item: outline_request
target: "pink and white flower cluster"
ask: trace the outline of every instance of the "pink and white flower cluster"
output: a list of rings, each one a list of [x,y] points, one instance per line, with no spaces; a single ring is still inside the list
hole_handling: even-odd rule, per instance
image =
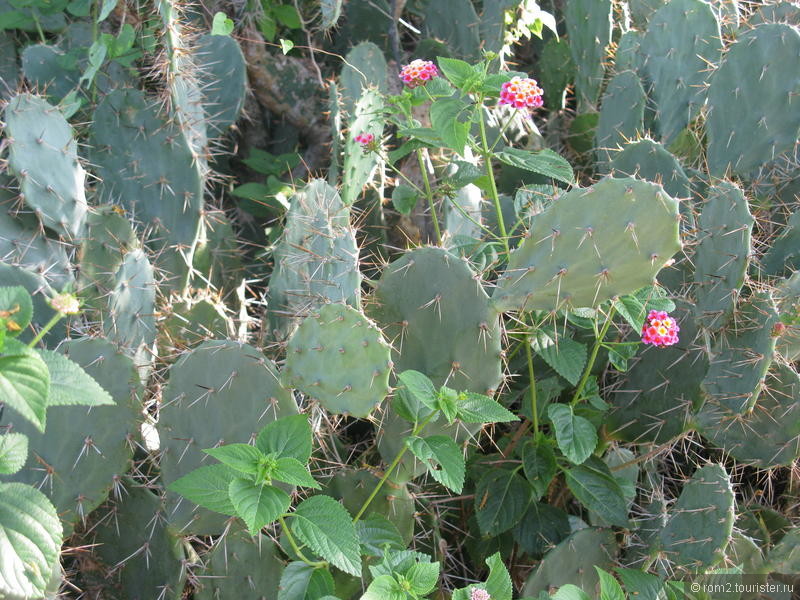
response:
[[[365,148],[371,144],[374,139],[374,135],[370,133],[364,133],[362,132],[355,136],[354,140],[363,147]]]
[[[517,109],[528,108],[540,108],[543,104],[543,100],[542,96],[544,92],[538,85],[536,80],[529,78],[522,78],[515,76],[512,80],[502,84],[499,105],[510,105]]]
[[[678,342],[678,333],[680,329],[675,320],[669,316],[666,312],[662,311],[651,310],[647,317],[642,330],[642,341],[646,344],[662,347],[673,345]]]
[[[403,66],[399,75],[404,84],[411,89],[425,84],[432,79],[439,76],[439,71],[433,62],[416,59],[407,65]]]

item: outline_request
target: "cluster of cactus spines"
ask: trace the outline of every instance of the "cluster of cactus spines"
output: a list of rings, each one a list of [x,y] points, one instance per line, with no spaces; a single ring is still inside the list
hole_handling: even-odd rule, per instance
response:
[[[678,229],[679,222],[678,201],[667,195],[659,185],[629,178],[622,179],[606,178],[589,188],[577,188],[564,194],[534,220],[529,235],[511,255],[507,268],[498,281],[493,296],[493,303],[498,310],[540,310],[555,311],[567,307],[595,307],[611,298],[633,292],[652,283],[656,275],[681,248]]]
[[[283,235],[274,251],[274,269],[270,279],[267,311],[269,335],[279,341],[285,340],[295,328],[300,318],[329,302],[344,302],[357,307],[360,301],[361,276],[358,268],[359,254],[354,231],[350,223],[350,208],[343,203],[337,191],[322,179],[311,181],[291,198],[291,205],[286,217]]]
[[[640,50],[643,56],[643,65],[653,85],[653,93],[656,101],[660,137],[668,146],[697,114],[705,99],[706,91],[704,84],[709,70],[719,60],[722,44],[719,24],[711,6],[701,0],[672,0],[656,12],[650,20]]]
[[[283,568],[283,564],[277,556],[278,550],[274,542],[266,536],[260,535],[253,537],[245,530],[234,527],[214,542],[214,546],[210,553],[204,557],[205,567],[198,575],[200,589],[195,592],[196,600],[221,600],[225,598],[239,598],[243,600],[268,600],[279,597],[278,586]]]
[[[26,203],[45,225],[67,240],[77,239],[82,232],[87,210],[85,194],[85,172],[79,161],[76,142],[72,128],[58,109],[39,97],[23,93],[11,98],[5,108],[6,139],[9,148],[8,163],[10,171],[15,177]]]
[[[611,0],[573,0],[566,5],[564,13],[573,61],[576,66],[575,85],[580,107],[595,107],[599,99],[605,72],[605,63],[607,48],[611,41],[613,22],[613,8]]]
[[[691,185],[685,171],[676,157],[667,151],[663,145],[650,139],[644,138],[625,145],[620,152],[613,154],[611,165],[613,173],[660,183],[668,195],[680,200],[685,200],[691,197]],[[687,210],[682,207],[682,215]]]
[[[344,156],[342,176],[342,200],[347,206],[351,205],[357,200],[373,178],[376,170],[382,168],[382,162],[374,152],[365,152],[362,147],[355,138],[359,135],[370,135],[379,142],[383,134],[385,119],[383,112],[384,105],[381,95],[375,90],[365,90],[356,103],[349,124],[349,130],[344,147]]]
[[[620,72],[613,77],[603,95],[596,133],[595,143],[597,150],[598,170],[606,172],[613,150],[623,146],[629,140],[634,139],[644,131],[644,114],[647,97],[639,77],[634,71],[626,70]]]
[[[222,341],[206,341],[193,350],[183,355],[170,367],[159,416],[158,429],[162,452],[160,461],[163,483],[168,485],[196,468],[209,464],[208,456],[201,450],[228,443],[248,443],[268,423],[278,418],[297,413],[297,406],[290,393],[280,385],[278,372],[274,364],[257,349],[244,344]],[[167,516],[172,527],[183,534],[219,535],[223,530],[225,517],[196,506],[175,494],[167,492]]]
[[[710,464],[697,470],[683,488],[678,499],[669,509],[667,524],[660,530],[657,543],[651,548],[651,552],[669,561],[672,566],[698,572],[713,566],[722,560],[724,551],[731,538],[735,517],[735,499],[729,475],[721,464]]]
[[[90,410],[83,406],[60,406],[52,408],[45,432],[41,433],[27,421],[11,418],[11,430],[21,432],[28,436],[30,452],[25,467],[10,479],[32,485],[47,495],[56,508],[63,523],[65,535],[71,534],[74,526],[85,523],[88,514],[105,501],[110,492],[118,498],[121,493],[121,479],[129,469],[142,417],[140,405],[142,387],[132,361],[106,340],[82,338],[65,342],[60,349],[69,359],[82,366],[111,395],[116,405],[94,407]]]
[[[123,491],[120,497],[109,503],[106,510],[100,509],[101,517],[84,539],[86,543],[96,544],[96,556],[100,562],[99,567],[105,579],[105,588],[114,597],[118,595],[135,600],[162,598],[166,600],[177,600],[181,598],[187,575],[186,561],[182,539],[167,527],[166,513],[162,498],[146,487],[127,477],[120,482]]]
[[[233,37],[218,35],[203,35],[198,39],[194,55],[197,71],[198,82],[203,98],[203,107],[210,136],[223,135],[238,119],[244,106],[247,84],[246,63],[240,46]]]
[[[522,591],[523,597],[538,597],[540,593],[567,584],[573,584],[585,590],[595,590],[598,582],[598,576],[595,566],[608,571],[614,563],[619,549],[612,529],[587,527],[576,531],[548,552],[538,566],[527,579]]]
[[[800,20],[800,8],[796,3],[786,1],[769,4],[765,4],[758,7],[750,17],[747,22],[747,26],[751,27],[766,23],[783,23],[789,25],[796,25]]]
[[[800,457],[800,375],[791,367],[776,362],[766,380],[766,384],[752,410],[742,414],[714,401],[707,402],[696,418],[698,430],[712,444],[723,449],[729,455],[741,463],[766,468],[790,465]]]
[[[774,300],[768,292],[761,292],[752,296],[737,307],[710,350],[710,365],[702,386],[709,398],[724,407],[739,413],[752,410],[764,383],[764,379],[771,364],[776,346],[774,327],[780,320]]]
[[[742,190],[735,183],[721,182],[710,188],[708,196],[703,205],[698,224],[700,230],[693,260],[695,267],[694,278],[697,319],[703,326],[713,330],[721,327],[733,311],[745,278],[751,251],[751,233],[754,221]]]
[[[794,27],[782,24],[764,24],[742,34],[726,53],[719,67],[710,78],[706,127],[708,142],[708,168],[712,174],[722,175],[728,170],[745,177],[762,164],[773,160],[780,154],[791,150],[796,145],[800,126],[800,113],[797,109],[797,98],[800,94],[800,32]],[[753,95],[757,96],[758,102],[752,103]]]
[[[389,377],[392,365],[389,345],[385,342],[379,328],[357,310],[343,304],[329,304],[305,318],[288,341],[286,362],[282,375],[282,380],[286,386],[301,390],[307,395],[320,401],[328,412],[365,417],[382,402],[389,392]]]
[[[26,47],[21,56],[22,71],[27,81],[37,89],[43,91],[52,102],[60,102],[77,85],[80,78],[80,73],[77,68],[71,69],[65,68],[66,58],[63,51],[57,47],[45,44],[37,44]]]

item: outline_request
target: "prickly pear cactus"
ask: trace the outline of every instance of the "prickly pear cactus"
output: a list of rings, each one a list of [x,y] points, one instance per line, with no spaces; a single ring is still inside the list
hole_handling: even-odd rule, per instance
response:
[[[640,79],[636,73],[628,70],[618,73],[611,81],[603,96],[596,134],[597,157],[601,170],[607,171],[612,151],[624,145],[625,141],[634,138],[643,133],[644,125],[644,111],[647,98]]]
[[[613,19],[611,0],[574,0],[566,4],[564,14],[569,44],[573,60],[577,70],[575,79],[579,102],[582,107],[594,107],[598,101],[605,72],[604,63],[607,47],[611,40]]]

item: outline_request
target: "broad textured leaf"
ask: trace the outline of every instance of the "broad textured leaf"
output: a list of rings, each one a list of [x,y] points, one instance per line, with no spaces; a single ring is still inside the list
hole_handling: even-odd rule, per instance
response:
[[[502,560],[500,553],[498,552],[486,559],[486,563],[490,570],[489,575],[486,581],[485,588],[493,600],[512,600],[513,587],[510,575]]]
[[[398,582],[394,578],[389,575],[381,575],[372,581],[367,590],[361,597],[360,600],[406,600],[407,596],[405,592]]]
[[[475,495],[475,505],[476,517],[480,529],[483,534],[497,535],[510,529],[519,522],[527,509],[531,499],[531,486],[521,477],[512,471],[498,469],[486,472],[477,483]]]
[[[335,590],[334,580],[328,570],[311,567],[305,563],[297,561],[287,565],[281,576],[277,600],[320,600],[333,594]]]
[[[536,438],[526,441],[522,448],[522,462],[525,475],[533,488],[536,499],[542,498],[557,472],[556,458],[550,440],[541,435]]]
[[[496,154],[497,159],[506,164],[542,175],[570,184],[574,182],[574,176],[571,166],[563,157],[549,149],[545,149],[535,152],[512,148],[508,148]]]
[[[381,562],[376,565],[370,565],[369,570],[374,578],[384,575],[391,575],[395,573],[403,575],[415,564],[422,562],[430,562],[430,557],[429,555],[409,550],[404,550],[393,552],[383,555]]]
[[[264,458],[264,454],[258,449],[250,445],[238,443],[202,450],[206,453],[235,470],[245,473],[252,474],[256,474],[258,470],[259,461]]]
[[[2,401],[36,426],[39,431],[44,432],[46,421],[46,411],[50,386],[50,376],[47,365],[36,352],[19,348],[19,353],[0,357],[0,397]],[[12,340],[6,340],[7,349]]]
[[[12,475],[21,469],[24,465],[26,461],[28,453],[28,440],[27,436],[21,433],[12,432],[0,436],[0,474],[5,475]]]
[[[20,483],[0,484],[0,596],[37,598],[43,596],[51,574],[52,568],[58,557],[62,540],[62,527],[56,511],[45,495],[33,487]]]
[[[530,505],[527,511],[513,531],[515,539],[524,551],[534,557],[542,556],[550,549],[569,536],[571,532],[569,517],[564,511],[547,504],[534,501]]]
[[[437,60],[439,67],[446,78],[457,87],[464,85],[467,81],[476,76],[476,70],[468,63],[461,60],[442,57],[438,57]]]
[[[29,326],[33,313],[33,306],[31,297],[27,290],[21,286],[5,286],[0,288],[0,318],[4,319],[8,324],[14,324],[6,329],[9,336],[16,336]]]
[[[306,544],[317,554],[335,566],[354,576],[361,576],[360,547],[356,530],[351,517],[341,504],[329,496],[319,495],[307,499],[298,506],[292,516],[292,530],[298,538]]]
[[[448,436],[431,436],[427,438],[412,437],[406,438],[406,444],[412,452],[426,467],[434,479],[457,494],[462,492],[465,475],[465,464],[461,450],[455,442]]]
[[[276,420],[264,427],[259,434],[255,446],[265,454],[274,453],[281,457],[292,457],[304,464],[308,462],[312,449],[312,432],[306,415],[298,414]]]
[[[437,409],[437,390],[429,378],[425,375],[417,371],[411,370],[406,370],[398,375],[398,380],[402,383],[404,388],[419,402],[432,409]]]
[[[588,509],[598,514],[608,522],[619,527],[628,527],[628,504],[622,488],[603,462],[598,459],[565,471],[567,485],[577,499]]]
[[[215,464],[198,468],[168,485],[168,489],[179,494],[195,504],[226,515],[232,516],[236,515],[236,511],[229,497],[229,489],[230,483],[236,475],[235,471],[223,464]]]
[[[548,408],[548,415],[555,427],[558,446],[569,460],[576,464],[581,464],[593,453],[598,441],[597,435],[594,425],[585,418],[574,414],[572,406],[564,404],[551,404]]]
[[[394,550],[403,550],[405,546],[402,536],[396,526],[385,517],[375,513],[373,513],[356,523],[356,530],[360,541],[362,554],[379,557],[383,556],[385,549]]]
[[[534,349],[545,361],[552,368],[573,385],[577,385],[581,377],[588,358],[588,351],[584,344],[563,336],[554,341],[546,333],[539,331],[536,335]]]
[[[458,119],[467,113],[469,107],[462,100],[455,98],[441,98],[432,103],[430,110],[430,117],[433,128],[439,135],[446,146],[461,154],[464,150],[469,134],[469,124]]]
[[[661,579],[656,576],[637,569],[619,567],[616,570],[619,576],[629,597],[639,600],[658,600],[663,586]]]
[[[466,393],[465,398],[459,400],[457,404],[457,412],[458,418],[467,423],[492,423],[517,421],[518,417],[506,409],[500,404],[487,396],[475,393]]]
[[[229,496],[238,516],[242,518],[246,524],[251,535],[255,535],[264,526],[276,520],[288,510],[291,500],[287,493],[276,487],[260,483],[255,483],[249,480],[236,477],[229,484]]]
[[[405,574],[405,576],[411,586],[411,591],[420,596],[426,595],[433,591],[438,581],[440,569],[439,562],[428,563],[426,562],[420,562],[413,565]]]
[[[277,459],[277,468],[273,475],[273,479],[294,485],[304,487],[309,487],[315,489],[320,489],[320,485],[312,476],[309,472],[305,464],[300,462],[296,459],[289,457],[285,457]]]
[[[91,406],[114,405],[115,403],[108,392],[104,389],[76,363],[62,354],[46,350],[40,350],[40,356],[47,366],[50,374],[50,388],[48,398],[48,406],[78,405]]]
[[[596,566],[595,566],[600,582],[600,600],[626,600],[626,597],[619,583],[611,574]]]

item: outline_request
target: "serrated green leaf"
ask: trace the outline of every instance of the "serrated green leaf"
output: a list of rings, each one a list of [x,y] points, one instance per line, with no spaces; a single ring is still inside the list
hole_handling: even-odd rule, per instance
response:
[[[463,152],[469,136],[469,123],[458,120],[469,107],[462,100],[455,98],[440,98],[432,103],[430,109],[430,117],[432,126],[447,147],[461,154]]]
[[[565,584],[560,587],[555,594],[551,596],[552,600],[590,600],[590,597],[582,590],[574,584]]]
[[[411,567],[405,574],[406,579],[410,585],[412,592],[420,596],[425,596],[434,590],[438,581],[440,570],[440,566],[439,562],[428,563],[424,562],[419,562],[411,566]]]
[[[537,152],[533,152],[509,147],[502,151],[495,154],[496,158],[503,163],[569,184],[574,183],[574,174],[571,166],[563,157],[549,149],[544,149]]]
[[[498,552],[486,559],[486,563],[490,570],[489,575],[485,584],[485,588],[493,600],[512,600],[513,587],[510,575],[502,560],[500,553]]]
[[[481,532],[486,535],[497,535],[510,529],[518,523],[526,511],[531,499],[531,486],[515,472],[501,469],[487,471],[476,484],[475,501],[476,518]]]
[[[567,458],[575,464],[581,464],[594,452],[598,439],[594,425],[588,419],[574,414],[572,406],[564,404],[551,404],[548,408],[548,415],[555,428],[558,446]]]
[[[12,475],[19,471],[24,465],[27,459],[28,451],[28,437],[21,433],[11,432],[0,436],[0,474],[5,475]]]
[[[547,364],[573,385],[577,385],[581,377],[588,358],[588,350],[584,344],[563,336],[554,341],[545,331],[538,330],[533,345],[534,351],[544,359]]]
[[[230,499],[236,511],[237,516],[243,519],[251,535],[256,535],[261,528],[273,522],[286,512],[291,504],[291,500],[287,493],[276,487],[261,483],[255,483],[250,480],[236,477],[230,482],[228,491]]]
[[[291,457],[282,457],[277,460],[277,468],[272,475],[274,479],[297,486],[308,487],[315,489],[320,489],[320,485],[312,476],[307,469],[306,465]]]
[[[600,582],[600,600],[626,600],[626,597],[619,583],[611,574],[596,566],[594,567],[598,574]]]
[[[565,475],[567,485],[577,499],[589,510],[595,512],[609,523],[621,527],[628,527],[628,503],[625,497],[624,492],[618,481],[612,476],[607,466],[600,459],[593,459],[585,464],[566,470]]]
[[[663,584],[660,578],[654,575],[636,569],[624,568],[621,567],[616,569],[619,576],[623,583],[628,596],[637,600],[658,600]]]
[[[282,573],[278,593],[277,600],[322,600],[332,595],[335,590],[334,581],[329,571],[325,568],[316,568],[298,561],[289,563]]]
[[[457,409],[458,393],[451,389],[444,386],[442,387],[437,395],[437,406],[439,410],[441,410],[448,422],[452,424],[457,416]]]
[[[403,550],[405,546],[402,536],[396,526],[384,516],[373,513],[356,523],[356,529],[360,541],[362,554],[379,557],[383,555],[386,550]]]
[[[249,474],[257,474],[259,467],[259,463],[265,456],[260,450],[250,445],[238,443],[236,444],[229,444],[215,448],[205,449],[202,451],[237,471]]]
[[[440,69],[446,78],[455,86],[460,88],[471,79],[476,76],[475,68],[468,63],[464,61],[456,59],[442,57],[438,57],[437,62]]]
[[[407,597],[405,592],[398,582],[394,578],[389,575],[381,575],[373,580],[370,584],[365,593],[361,596],[360,600],[406,600]]]
[[[534,501],[529,506],[527,511],[513,531],[514,538],[524,551],[535,557],[543,555],[550,549],[569,536],[571,532],[569,517],[564,511],[547,504]]]
[[[405,575],[412,566],[420,562],[431,562],[430,556],[418,552],[406,550],[392,552],[383,555],[381,562],[376,565],[370,565],[369,570],[372,576],[376,578],[383,575],[391,575],[396,574]]]
[[[89,375],[77,364],[62,354],[46,350],[39,350],[40,356],[47,366],[50,374],[50,388],[48,396],[48,406],[80,405],[91,406],[114,405],[115,403],[109,394]]]
[[[456,406],[458,418],[467,423],[487,423],[508,422],[520,420],[516,416],[490,397],[480,394],[470,392],[460,395]]]
[[[412,452],[426,467],[431,475],[437,481],[455,493],[460,494],[463,488],[465,473],[465,464],[461,450],[451,438],[446,436],[431,436],[426,438],[416,437],[409,437],[405,439],[406,444]]]
[[[629,294],[620,297],[615,304],[616,311],[631,325],[635,332],[640,332],[643,326],[646,314],[644,304],[634,295]]]
[[[46,421],[46,411],[50,386],[50,375],[47,365],[37,353],[31,350],[15,347],[14,352],[19,352],[0,357],[0,396],[4,403],[35,425],[39,431],[44,432]],[[14,340],[6,339],[6,351],[11,352],[11,342]]]
[[[354,576],[361,576],[360,548],[357,534],[352,519],[346,509],[338,502],[329,496],[319,495],[307,499],[298,506],[292,516],[292,530],[298,538],[306,544],[317,554],[335,566]]]
[[[235,471],[223,464],[216,464],[198,468],[168,485],[167,488],[194,503],[210,510],[231,516],[236,516],[236,511],[229,497],[229,489],[230,483],[236,475]]]
[[[289,457],[294,458],[304,464],[308,463],[312,449],[312,432],[306,416],[302,414],[298,414],[278,419],[270,423],[261,430],[256,441],[256,447],[265,454],[273,453],[280,457]]]
[[[45,495],[31,486],[16,482],[0,484],[0,597],[35,598],[43,596],[48,585],[52,569],[58,558],[62,540],[62,528],[57,512]]]
[[[0,288],[0,321],[5,322],[8,335],[15,337],[28,327],[33,315],[33,308],[31,296],[25,288],[21,286],[5,286]]]
[[[554,478],[557,472],[557,467],[555,454],[549,440],[541,436],[533,439],[526,441],[522,448],[522,460],[525,476],[533,488],[534,495],[537,500],[545,494],[550,483]]]

